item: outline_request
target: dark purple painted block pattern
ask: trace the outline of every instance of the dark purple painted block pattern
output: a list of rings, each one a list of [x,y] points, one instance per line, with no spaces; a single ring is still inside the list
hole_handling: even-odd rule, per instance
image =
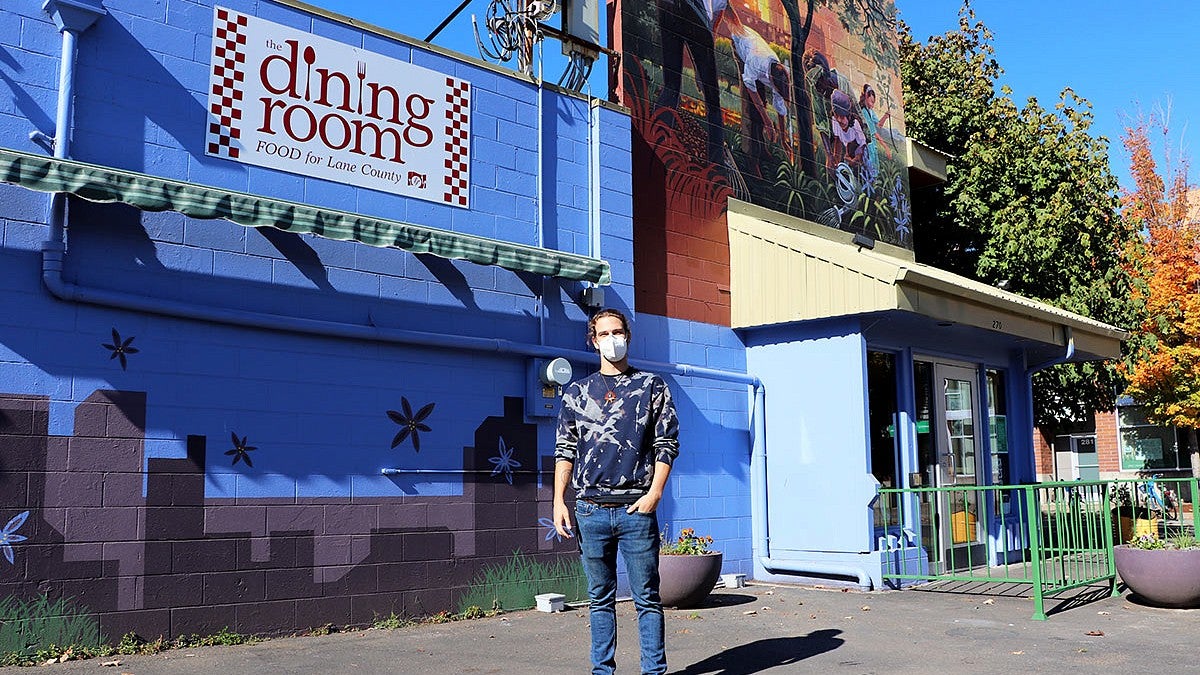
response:
[[[295,626],[296,606],[295,601],[271,601],[267,602],[250,603],[234,605],[235,627],[233,631],[244,634],[279,634],[293,631]]]
[[[205,604],[230,604],[242,602],[260,601],[266,599],[265,592],[265,573],[261,571],[240,571],[236,572],[203,573],[203,600]]]
[[[64,534],[65,540],[74,542],[107,541],[132,541],[140,538],[140,514],[137,508],[85,508],[67,507],[66,512],[66,528]]]
[[[274,533],[282,531],[306,531],[310,533],[323,532],[324,507],[318,506],[271,506],[265,507],[267,532]]]
[[[311,597],[320,595],[320,589],[314,582],[315,570],[311,568],[270,569],[264,572],[265,598],[269,600]]]
[[[209,535],[230,535],[234,534],[254,536],[263,536],[267,531],[267,508],[260,506],[217,506],[206,508],[204,512],[204,522],[205,532]]]
[[[204,540],[176,541],[172,543],[173,566],[171,571],[175,573],[200,572],[215,572],[232,571],[237,569],[237,541],[233,539],[202,539]]]
[[[232,630],[235,623],[234,608],[229,606],[202,606],[170,609],[170,633],[175,636],[188,635],[198,635],[203,636],[215,634],[224,629]]]
[[[431,506],[424,504],[383,504],[378,507],[378,525],[380,529],[407,529],[412,530],[423,529],[427,527],[429,513]]]
[[[324,534],[366,534],[379,527],[378,509],[374,506],[342,505],[324,506]]]
[[[203,581],[201,575],[191,574],[171,574],[165,575],[146,576],[144,580],[144,588],[145,608],[168,608],[203,604]]]
[[[359,564],[354,566],[335,566],[319,568],[323,585],[322,592],[324,596],[329,597],[355,595],[375,593],[378,589],[376,566]]]
[[[146,539],[154,541],[185,539],[196,539],[203,536],[203,509],[199,507],[175,507],[155,506],[142,509],[145,515],[145,533]]]
[[[68,452],[67,469],[71,471],[113,471],[140,472],[142,468],[142,444],[140,440],[98,438],[76,436],[68,439]]]
[[[351,625],[370,625],[377,619],[387,617],[393,613],[402,617],[415,616],[404,612],[404,594],[400,592],[380,593],[351,597]]]
[[[43,469],[42,462],[46,456],[46,438],[35,436],[0,434],[0,466],[6,471],[39,471]]]
[[[266,569],[304,567],[311,571],[312,561],[312,546],[311,537],[295,537],[281,536],[277,533],[268,540],[269,549],[267,560],[256,560],[252,552],[252,544],[250,539],[238,539],[236,547],[237,569]],[[300,548],[305,552],[300,556]]]
[[[109,472],[102,475],[102,486],[101,506],[108,507],[136,507],[145,505],[146,501],[142,496],[143,486],[145,481],[143,473]]]
[[[46,504],[59,504],[69,506],[94,507],[102,506],[104,474],[89,472],[56,472],[43,474],[44,482],[44,499]]]
[[[295,621],[298,628],[312,628],[330,624],[337,626],[351,625],[351,599],[347,597],[326,597],[324,598],[313,598],[297,600],[295,604],[296,617]]]
[[[169,637],[171,633],[171,625],[170,612],[164,608],[155,610],[140,610],[109,612],[102,613],[99,618],[101,631],[104,636],[113,643],[119,641],[122,636],[128,633],[133,633],[146,640],[151,641],[161,637]]]
[[[403,560],[407,561],[424,560],[447,560],[451,558],[452,546],[452,535],[448,532],[422,532],[408,534],[404,543]]]

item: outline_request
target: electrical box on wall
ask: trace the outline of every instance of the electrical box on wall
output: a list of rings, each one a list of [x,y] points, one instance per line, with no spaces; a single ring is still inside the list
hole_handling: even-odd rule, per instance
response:
[[[564,32],[565,32],[590,44],[598,44],[600,36],[599,9],[600,0],[565,0],[562,15]]]
[[[561,404],[563,387],[570,382],[573,376],[572,366],[565,358],[534,359],[529,362],[527,378],[526,415],[530,417],[557,417]]]

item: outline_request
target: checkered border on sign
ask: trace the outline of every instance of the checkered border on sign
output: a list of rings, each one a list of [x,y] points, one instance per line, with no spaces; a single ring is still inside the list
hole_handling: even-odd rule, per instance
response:
[[[209,98],[209,121],[206,146],[208,154],[233,159],[239,158],[240,148],[235,142],[241,137],[242,104],[246,57],[244,49],[248,39],[244,31],[248,23],[248,16],[218,7],[214,23],[211,87]]]
[[[445,133],[447,138],[445,145],[446,156],[444,165],[447,172],[444,179],[446,189],[443,195],[444,202],[463,207],[468,207],[469,187],[469,141],[470,119],[470,83],[447,77],[446,83],[448,89],[445,100],[447,104]]]

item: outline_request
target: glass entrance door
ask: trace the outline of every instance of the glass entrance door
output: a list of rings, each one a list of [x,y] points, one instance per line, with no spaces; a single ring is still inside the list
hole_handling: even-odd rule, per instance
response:
[[[935,420],[931,427],[937,460],[936,469],[932,470],[938,487],[970,487],[985,483],[981,434],[985,428],[978,389],[979,375],[975,368],[936,362],[934,366]],[[947,568],[951,569],[979,564],[985,553],[986,520],[983,493],[966,489],[941,492],[937,507],[941,547]]]

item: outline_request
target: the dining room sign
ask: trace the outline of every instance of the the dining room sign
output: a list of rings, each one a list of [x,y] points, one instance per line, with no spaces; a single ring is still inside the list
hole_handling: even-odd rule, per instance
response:
[[[254,165],[469,208],[470,124],[470,82],[221,7],[215,7],[206,154]]]

